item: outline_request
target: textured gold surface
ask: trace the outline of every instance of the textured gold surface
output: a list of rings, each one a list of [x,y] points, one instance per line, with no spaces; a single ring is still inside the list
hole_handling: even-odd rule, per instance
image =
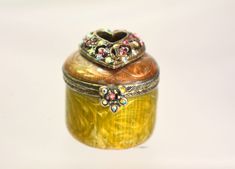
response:
[[[121,149],[133,147],[142,143],[150,136],[153,130],[155,121],[156,113],[157,99],[158,93],[157,89],[152,90],[151,92],[146,94],[128,98],[128,105],[120,107],[120,110],[116,113],[112,113],[107,107],[105,108],[100,105],[98,97],[93,97],[81,94],[74,91],[67,87],[66,90],[66,113],[67,125],[69,130],[75,138],[84,143],[90,146],[99,148],[112,149]]]

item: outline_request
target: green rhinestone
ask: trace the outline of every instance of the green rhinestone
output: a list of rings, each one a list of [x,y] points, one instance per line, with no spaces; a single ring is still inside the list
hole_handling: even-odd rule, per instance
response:
[[[105,60],[106,63],[112,63],[113,61],[111,57],[106,57]]]

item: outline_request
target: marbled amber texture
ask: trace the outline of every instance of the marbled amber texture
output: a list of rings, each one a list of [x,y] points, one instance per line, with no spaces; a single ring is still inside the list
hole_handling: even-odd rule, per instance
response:
[[[78,50],[69,57],[67,59],[64,64],[63,68],[65,72],[74,78],[78,79],[82,81],[107,85],[108,84],[133,84],[140,81],[145,81],[150,79],[159,74],[159,68],[156,62],[149,54],[145,53],[143,57],[142,57],[136,61],[116,70],[108,69],[104,67],[100,67],[100,66],[87,60],[86,58],[82,57]]]
[[[69,130],[75,138],[84,143],[90,146],[99,148],[108,149],[121,149],[133,147],[138,145],[144,142],[151,134],[153,130],[155,122],[156,116],[156,112],[158,91],[159,90],[155,89],[150,92],[143,95],[136,96],[132,97],[128,97],[128,104],[125,106],[121,106],[117,113],[112,113],[108,107],[103,107],[100,105],[99,98],[85,95],[79,93],[74,91],[67,87],[66,90],[66,111],[67,125]]]

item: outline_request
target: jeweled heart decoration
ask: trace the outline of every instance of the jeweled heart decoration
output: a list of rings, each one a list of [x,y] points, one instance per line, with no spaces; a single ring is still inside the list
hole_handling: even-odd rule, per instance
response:
[[[96,63],[97,63],[106,67],[114,69],[122,67],[131,62],[141,57],[145,51],[145,46],[143,42],[139,38],[139,37],[132,33],[124,30],[117,30],[113,31],[113,32],[106,29],[102,29],[95,31],[88,34],[83,40],[83,41],[80,46],[81,47],[81,51],[80,53],[85,57]]]

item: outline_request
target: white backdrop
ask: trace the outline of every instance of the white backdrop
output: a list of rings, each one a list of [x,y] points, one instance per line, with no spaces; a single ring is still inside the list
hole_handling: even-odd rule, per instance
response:
[[[7,169],[107,169],[173,169],[196,169],[200,168],[223,169],[235,169],[235,52],[234,48],[235,40],[235,1],[231,0],[150,0],[127,0],[111,1],[105,0],[67,1],[0,0],[0,96],[0,169]],[[122,28],[139,33],[147,45],[147,51],[155,57],[161,67],[161,80],[159,86],[159,97],[157,125],[153,135],[146,143],[139,147],[127,150],[115,151],[100,150],[88,147],[73,139],[65,127],[64,88],[61,67],[67,56],[77,49],[79,42],[86,33],[101,27],[107,27],[111,29],[118,29]]]

